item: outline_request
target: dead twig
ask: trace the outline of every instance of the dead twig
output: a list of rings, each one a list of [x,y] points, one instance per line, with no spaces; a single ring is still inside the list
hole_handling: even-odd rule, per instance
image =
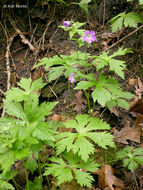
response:
[[[37,29],[38,24],[37,23],[33,31],[30,41],[30,44],[32,42],[34,35]],[[28,48],[27,50],[24,57],[26,58],[24,59],[26,59],[28,51]]]
[[[4,93],[0,88],[0,92],[4,95]]]
[[[13,41],[13,40],[17,34],[14,34],[9,37],[11,38],[9,38],[7,33],[3,25],[0,23],[3,29],[6,36],[7,41],[6,54],[5,53],[6,63],[7,77],[7,90],[10,90],[11,85],[10,80],[11,82],[11,76],[10,61],[9,59],[10,55],[10,48]],[[3,107],[2,118],[4,116],[5,112],[5,107]]]
[[[21,38],[23,43],[28,45],[31,51],[33,51],[34,54],[38,53],[37,52],[36,53],[35,48],[30,42],[23,34],[20,29],[18,29],[15,22],[8,13],[7,16],[8,14],[8,18],[10,22],[14,29]]]
[[[106,12],[106,0],[104,0],[104,7],[103,20],[103,27],[105,24]]]
[[[124,40],[138,31],[143,28],[143,25],[142,25],[136,29],[124,37],[122,38],[118,41],[106,49],[101,52],[102,53],[109,50]]]

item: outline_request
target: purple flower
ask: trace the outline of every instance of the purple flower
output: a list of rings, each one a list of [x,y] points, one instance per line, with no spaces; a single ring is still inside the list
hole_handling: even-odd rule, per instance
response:
[[[93,31],[86,30],[85,32],[85,36],[83,36],[83,41],[85,41],[90,44],[91,43],[94,41],[98,42],[97,41],[97,39],[95,35],[95,32]]]
[[[71,74],[68,79],[69,79],[70,83],[74,83],[75,81],[75,75],[76,74],[72,73]]]
[[[70,21],[63,21],[63,25],[67,28],[69,27],[70,23]]]

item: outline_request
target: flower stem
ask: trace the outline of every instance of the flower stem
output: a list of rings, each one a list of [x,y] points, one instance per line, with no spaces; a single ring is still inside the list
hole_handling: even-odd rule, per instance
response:
[[[95,101],[94,101],[92,109],[92,113],[93,113],[95,105]]]
[[[76,44],[75,42],[76,46],[77,59],[79,62],[79,58],[78,49],[78,40],[76,38]]]
[[[87,57],[87,53],[86,42],[85,44],[85,56],[86,63],[87,65],[88,63]],[[88,75],[88,69],[86,64],[86,70],[86,71]]]
[[[72,107],[72,109],[74,117],[75,119],[75,114],[73,105],[72,100],[71,92],[70,85],[70,81],[68,79],[68,88],[69,92],[70,100]]]
[[[23,190],[23,188],[18,184],[14,178],[12,179],[15,186],[16,190],[22,189]]]
[[[92,116],[92,111],[90,106],[89,95],[86,91],[85,89],[84,92],[86,96],[87,99],[89,112],[90,116]]]
[[[105,108],[104,109],[100,115],[99,117],[100,119],[105,111],[106,111],[107,107]]]

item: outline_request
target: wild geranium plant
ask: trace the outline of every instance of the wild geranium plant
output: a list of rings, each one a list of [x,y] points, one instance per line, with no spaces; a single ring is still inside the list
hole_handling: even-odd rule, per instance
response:
[[[49,81],[54,80],[62,75],[64,75],[68,80],[68,85],[75,83],[76,85],[75,90],[79,89],[84,91],[88,101],[88,105],[90,116],[85,114],[76,116],[74,113],[74,119],[63,123],[63,126],[71,132],[65,132],[59,133],[55,136],[56,140],[55,146],[56,148],[57,155],[49,160],[53,163],[48,164],[44,175],[48,175],[52,174],[58,181],[58,185],[64,182],[75,180],[82,186],[86,186],[91,188],[92,177],[89,172],[97,170],[98,165],[92,163],[94,167],[93,166],[92,170],[88,169],[82,171],[86,165],[86,163],[90,163],[90,159],[94,153],[94,149],[95,145],[105,149],[109,146],[111,147],[115,147],[113,140],[113,136],[106,131],[110,129],[108,124],[104,122],[99,118],[93,118],[91,110],[90,96],[92,97],[94,106],[97,101],[102,107],[106,107],[110,109],[115,106],[118,106],[124,108],[128,108],[129,104],[128,104],[127,100],[133,97],[129,92],[125,92],[121,89],[119,84],[116,78],[104,72],[105,69],[117,75],[122,78],[124,78],[124,71],[126,67],[125,62],[115,58],[118,56],[121,56],[127,53],[131,53],[131,49],[126,49],[120,48],[114,53],[109,55],[109,52],[105,52],[98,56],[93,56],[89,53],[86,52],[86,46],[88,47],[93,43],[97,43],[97,39],[94,31],[79,29],[86,23],[72,22],[68,21],[64,21],[63,26],[59,26],[66,31],[69,31],[69,35],[71,40],[75,40],[76,52],[70,55],[60,55],[60,57],[56,56],[52,58],[45,58],[40,61],[36,66],[45,65],[46,68],[50,68],[50,71],[48,73]],[[84,53],[78,50],[81,46],[85,46],[85,51]],[[91,71],[91,68],[96,69],[96,73],[89,73],[89,68]],[[81,162],[75,162],[74,159],[80,160]],[[72,104],[71,94],[69,89],[70,96]],[[82,167],[80,166],[82,161]],[[92,111],[95,107],[93,106]]]
[[[90,117],[89,115],[85,114],[82,115],[77,115],[74,120],[67,120],[69,121],[63,123],[63,126],[67,128],[68,129],[72,129],[73,132],[64,132],[60,133],[55,136],[56,140],[56,143],[57,155],[62,155],[63,159],[62,158],[58,156],[51,159],[50,160],[55,163],[49,164],[48,165],[47,169],[44,175],[48,175],[51,174],[58,179],[58,184],[60,184],[64,182],[69,182],[73,180],[74,179],[82,186],[86,186],[90,188],[91,188],[91,182],[93,181],[93,177],[91,176],[89,172],[93,172],[97,170],[99,166],[91,157],[94,153],[94,147],[96,143],[98,146],[106,149],[108,147],[106,146],[115,147],[115,145],[113,142],[113,136],[109,133],[106,131],[110,129],[110,126],[105,122],[97,118]]]
[[[132,171],[133,172],[134,172],[136,168],[137,168],[139,164],[142,165],[143,165],[143,148],[136,148],[129,146],[126,147],[116,153],[116,156],[118,160],[122,160],[123,164],[124,167],[128,167],[128,169]]]
[[[39,67],[40,65],[44,65],[47,72],[49,82],[50,82],[62,76],[64,76],[67,80],[70,98],[72,104],[71,86],[75,85],[74,91],[80,89],[84,91],[88,102],[89,114],[74,115],[73,119],[60,123],[59,125],[52,121],[46,122],[45,117],[49,115],[51,111],[58,102],[39,103],[39,89],[45,85],[41,79],[32,82],[32,79],[22,79],[18,84],[20,88],[13,88],[6,93],[6,99],[3,101],[6,108],[7,116],[0,119],[0,131],[1,135],[0,142],[2,148],[0,151],[0,167],[2,172],[1,176],[3,181],[2,185],[6,185],[5,181],[5,177],[9,172],[12,180],[17,173],[17,171],[11,171],[11,167],[17,160],[22,160],[27,183],[25,188],[26,190],[37,189],[42,189],[42,175],[52,175],[59,185],[65,182],[69,182],[74,180],[82,186],[86,186],[91,189],[93,180],[92,173],[98,169],[99,165],[94,158],[95,147],[98,147],[102,149],[108,149],[108,147],[116,147],[113,141],[113,137],[109,132],[110,126],[100,118],[92,117],[91,106],[97,102],[103,107],[111,109],[112,107],[117,106],[128,108],[128,102],[125,100],[132,98],[131,94],[127,92],[123,92],[116,78],[104,72],[105,69],[111,72],[119,77],[124,78],[125,62],[115,58],[118,56],[124,55],[131,52],[130,50],[121,48],[113,54],[109,56],[109,52],[96,56],[86,52],[86,47],[90,46],[93,43],[97,43],[97,39],[94,31],[79,29],[86,23],[64,21],[62,26],[59,26],[69,33],[70,39],[75,40],[76,52],[70,55],[56,55],[51,58],[44,58],[34,67]],[[52,147],[55,151],[55,155],[45,163],[44,156],[41,160],[41,153],[46,145]],[[39,177],[35,177],[34,181],[29,181],[29,170],[32,174],[36,169],[39,169]],[[66,132],[60,132],[57,130],[58,126],[63,126],[66,130]],[[85,52],[78,51],[81,46],[85,46]],[[95,73],[91,73],[92,69],[97,71]],[[92,110],[95,109],[93,105]],[[10,185],[9,188],[13,189]]]

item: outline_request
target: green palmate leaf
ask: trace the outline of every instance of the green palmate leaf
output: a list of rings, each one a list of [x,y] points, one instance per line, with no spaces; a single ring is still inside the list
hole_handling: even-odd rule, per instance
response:
[[[36,169],[38,166],[38,165],[34,158],[30,155],[26,161],[26,163],[24,165],[25,168],[31,170],[29,171],[33,173]]]
[[[72,168],[80,168],[91,172],[95,172],[98,168],[99,166],[100,165],[96,163],[94,159],[88,159],[88,162],[83,162],[85,161],[81,160],[81,156],[80,158],[77,154],[74,154],[71,152],[68,153],[66,152],[62,154],[62,157],[66,160],[67,160],[69,164],[71,167]]]
[[[133,172],[138,166],[138,164],[143,164],[143,148],[137,148],[133,149],[135,148],[128,146],[124,148],[118,152],[116,154],[117,159],[121,160],[123,161],[123,165],[129,167],[127,168]]]
[[[126,15],[124,19],[124,26],[127,27],[127,26],[132,27],[137,27],[138,22],[139,23],[142,23],[142,20],[138,14],[133,12],[131,12],[127,14]]]
[[[124,92],[118,87],[119,88],[110,89],[111,91],[114,95],[114,97],[113,95],[111,101],[107,102],[106,104],[109,109],[110,109],[115,106],[120,106],[118,107],[129,109],[129,103],[125,100],[123,99],[129,99],[133,98],[133,95],[132,94],[128,92]]]
[[[88,13],[88,3],[92,2],[90,1],[92,0],[82,0],[79,2],[79,6],[82,7],[80,8],[84,10],[87,15]]]
[[[61,159],[63,158],[54,158],[54,157],[49,160],[53,162],[56,164],[48,164],[48,166],[49,166],[44,174],[45,175],[49,175],[51,174],[58,179],[58,184],[60,184],[64,182],[68,182],[72,181],[73,177],[72,174],[71,169],[67,167],[66,163]]]
[[[22,90],[18,88],[12,88],[5,93],[6,95],[7,100],[11,100],[9,101],[13,100],[16,100],[18,102],[25,100],[27,97],[27,93]]]
[[[73,152],[76,153],[78,152],[78,155],[82,157],[81,158],[85,161],[87,161],[89,157],[89,155],[93,153],[94,151],[94,145],[89,142],[85,137],[84,139],[82,135],[81,137],[79,136],[76,141],[75,143],[72,147]],[[88,146],[88,150],[87,148]],[[84,153],[85,151],[85,155]]]
[[[57,154],[61,154],[60,153],[65,151],[67,148],[68,153],[70,151],[73,146],[73,142],[77,135],[78,134],[67,133],[69,132],[65,133],[65,131],[63,134],[59,134],[55,137],[61,141],[58,141],[56,144],[57,150]]]
[[[143,0],[139,0],[139,4],[142,5],[143,5]]]
[[[0,189],[3,190],[15,190],[15,189],[11,184],[6,181],[2,180],[0,180]]]
[[[64,159],[58,157],[54,157],[49,160],[54,163],[47,164],[48,167],[47,168],[44,174],[45,175],[49,175],[51,174],[58,179],[58,184],[60,184],[64,182],[69,182],[73,180],[73,179],[77,180],[77,184],[78,183],[82,186],[86,186],[90,188],[91,188],[91,184],[93,180],[93,178],[89,173],[83,172],[84,170],[91,171],[95,171],[98,169],[99,165],[93,160],[88,160],[88,162],[87,163],[83,162],[79,156],[76,153],[74,156],[72,152],[68,153],[66,151],[63,155],[62,153],[61,155]]]
[[[129,171],[130,169],[133,173],[135,170],[138,166],[138,165],[134,160],[130,160],[128,166]],[[127,166],[127,165],[126,163],[125,165],[123,160],[123,164],[125,166]]]
[[[3,171],[3,174],[7,174],[5,173],[10,170],[11,165],[14,164],[15,159],[14,161],[14,155],[13,151],[10,150],[5,148],[5,150],[3,147],[3,151],[0,152],[0,159],[1,157],[0,162],[0,167]]]
[[[8,99],[5,99],[4,102],[6,108],[6,112],[10,115],[16,116],[16,117],[25,121],[26,120],[26,116],[23,111],[23,109],[20,103],[16,102],[11,102],[6,100]]]
[[[113,32],[115,32],[122,29],[123,23],[123,17],[121,17],[125,14],[123,13],[124,14],[119,14],[119,15],[118,19],[111,24],[112,33]]]
[[[51,69],[48,74],[49,78],[49,82],[52,82],[50,81],[54,80],[62,75],[65,69],[65,67],[63,66],[57,66],[59,67],[55,67],[51,68]]]
[[[31,122],[39,121],[39,120],[43,119],[43,118],[51,113],[51,111],[57,103],[58,102],[51,102],[53,103],[47,102],[49,103],[43,102],[42,104],[38,105],[39,103],[38,97],[36,95],[34,99],[33,96],[29,96],[29,99],[25,102],[24,107],[24,112],[28,121]]]
[[[117,56],[125,55],[127,53],[133,53],[130,48],[125,48],[124,50],[122,46],[121,48],[120,48],[115,52],[111,55],[108,57],[113,58]]]
[[[45,87],[45,83],[42,82],[42,78],[40,78],[36,80],[33,83],[31,78],[27,79],[26,78],[22,78],[20,82],[17,84],[24,90],[22,90],[18,88],[13,88],[8,91],[4,94],[6,94],[6,97],[7,101],[11,101],[13,100],[17,102],[19,102],[27,99],[31,93],[35,93],[37,92],[33,92],[40,89],[41,87],[42,89],[44,85]]]
[[[115,72],[117,74],[122,78],[124,79],[124,75],[123,70],[125,70],[126,67],[124,63],[126,62],[114,59],[111,59],[109,62],[110,70]]]
[[[52,66],[57,65],[61,63],[61,58],[59,56],[55,55],[55,56],[49,58],[45,58],[41,59],[39,63],[34,66],[34,68],[36,68],[42,65],[45,65],[47,69],[48,68]]]
[[[36,90],[38,90],[44,87],[46,84],[44,83],[43,82],[42,78],[40,78],[32,82],[31,89],[32,92]]]
[[[37,117],[37,121],[42,119],[46,116],[48,116],[51,112],[52,110],[55,106],[56,104],[57,106],[58,102],[46,102],[48,103],[45,102],[41,104],[40,105],[39,107],[38,105],[37,112],[35,115],[35,120]]]
[[[18,173],[18,171],[15,171],[9,170],[6,174],[2,176],[2,179],[9,180],[13,179]]]
[[[83,34],[84,30],[82,29],[78,29],[82,26],[86,24],[84,23],[74,22],[71,28],[70,26],[69,29],[71,29],[69,33],[70,39],[72,39],[72,38],[76,33],[81,34],[79,33]]]
[[[112,31],[113,32],[115,32],[122,29],[123,25],[126,27],[128,26],[133,27],[137,27],[138,22],[139,23],[142,23],[142,21],[140,17],[137,13],[131,12],[127,13],[127,14],[124,12],[121,13],[113,18],[113,19],[110,20]]]
[[[35,177],[33,182],[31,181],[30,180],[28,186],[27,183],[25,187],[24,190],[29,190],[29,189],[33,190],[31,189],[36,190],[42,190],[43,189],[42,185],[43,179],[39,176],[40,177]]]
[[[122,108],[129,109],[129,104],[126,100],[118,98],[114,98],[116,99],[113,99],[110,101],[106,103],[106,104],[109,110],[110,109],[113,107],[117,106]]]
[[[136,156],[134,159],[136,162],[142,165],[143,163],[143,154],[142,156],[138,157],[140,156]]]
[[[104,86],[100,86],[98,85],[94,91],[92,93],[92,97],[95,103],[97,100],[98,103],[104,107],[107,102],[111,100],[111,96],[110,92],[108,92],[105,88],[104,90]]]
[[[80,81],[74,89],[77,90],[75,89],[80,89],[85,90],[93,86],[95,84],[93,82],[87,81],[81,81],[81,83]]]
[[[86,186],[91,189],[91,184],[94,180],[94,178],[88,173],[83,172],[79,170],[75,170],[74,172],[75,176],[75,178],[77,181],[81,186]]]
[[[106,146],[110,146],[113,147],[114,145],[113,140],[113,136],[108,133],[102,132],[96,132],[96,130],[109,129],[109,125],[102,121],[97,118],[93,118],[88,116],[89,115],[83,114],[85,115],[80,115],[76,116],[75,120],[70,120],[66,122],[64,122],[64,126],[67,128],[74,128],[76,132],[72,133],[73,132],[65,132],[56,135],[57,143],[56,142],[57,152],[58,154],[66,150],[68,151],[68,152],[72,150],[75,154],[76,153],[86,162],[89,157],[89,155],[94,153],[94,144],[91,142],[93,141],[100,146],[104,148],[106,148]],[[92,141],[89,141],[90,138]]]
[[[132,51],[129,49],[124,49],[123,51],[123,48],[119,48],[116,52],[109,56],[108,53],[109,52],[105,52],[99,56],[95,56],[95,61],[94,59],[93,64],[95,63],[97,64],[96,69],[97,67],[97,71],[98,71],[106,66],[109,66],[109,70],[112,71],[113,71],[122,78],[124,78],[124,74],[123,70],[124,71],[126,67],[125,65],[125,61],[121,61],[121,60],[114,59],[114,57],[124,55],[127,53],[131,53]]]
[[[27,79],[26,78],[22,78],[20,82],[18,84],[21,88],[29,92],[31,88],[32,79],[31,78]]]
[[[133,155],[143,155],[143,148],[136,148],[135,150],[134,148]]]
[[[117,89],[119,88],[119,85],[115,79],[106,79],[107,77],[103,75],[100,75],[97,81],[98,82],[95,82],[96,87],[95,88],[91,95],[92,95],[92,97],[95,103],[97,101],[98,103],[104,107],[106,103],[110,101],[112,97],[112,93],[113,93],[115,94]],[[113,91],[114,89],[114,92]],[[110,92],[111,91],[113,92]]]
[[[39,122],[35,129],[33,133],[33,136],[43,141],[45,140],[49,140],[54,141],[55,140],[53,132],[55,132],[49,128],[49,124],[48,123],[40,122]]]
[[[11,129],[9,128],[14,128],[15,126],[19,124],[19,125],[23,126],[21,125],[24,125],[25,122],[23,122],[20,120],[19,120],[5,116],[5,117],[0,118],[0,133],[3,133],[5,131]]]
[[[35,98],[34,99],[32,94],[32,96],[30,95],[28,99],[25,101],[24,106],[24,112],[26,116],[27,120],[27,121],[32,122],[36,121],[35,120],[35,115],[37,112],[39,102],[38,98],[39,97],[35,95]]]
[[[89,137],[97,144],[101,147],[107,149],[107,146],[114,147],[115,147],[115,145],[113,141],[113,137],[114,138],[111,134],[103,132],[100,132],[99,136],[97,132],[97,134],[92,133],[88,133],[87,137],[88,136]]]

